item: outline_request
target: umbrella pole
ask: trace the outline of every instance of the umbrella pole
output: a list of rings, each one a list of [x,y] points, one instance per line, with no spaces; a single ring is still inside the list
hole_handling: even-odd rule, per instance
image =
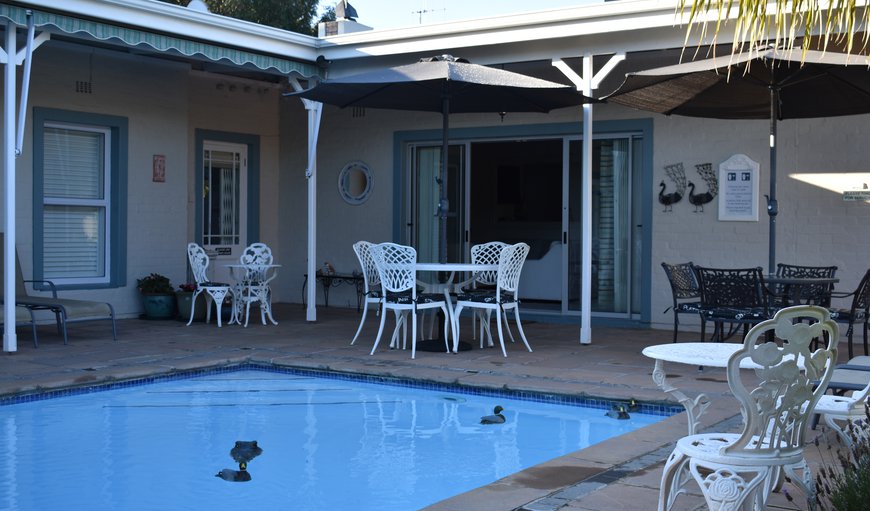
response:
[[[447,263],[447,217],[449,208],[447,183],[448,179],[447,164],[449,145],[449,97],[445,91],[442,101],[442,143],[440,173],[440,198],[438,206],[440,236],[439,243],[439,263]]]
[[[776,197],[777,167],[776,157],[777,153],[776,144],[779,91],[776,86],[770,86],[770,163],[769,196],[766,196],[767,200],[767,210],[769,217],[769,253],[768,270],[772,275],[776,270],[776,217],[778,213],[778,206]]]

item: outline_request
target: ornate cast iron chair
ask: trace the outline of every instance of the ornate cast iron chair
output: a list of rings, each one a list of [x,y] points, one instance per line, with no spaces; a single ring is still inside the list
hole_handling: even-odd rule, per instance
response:
[[[832,293],[833,297],[841,298],[852,297],[851,307],[847,308],[830,308],[831,318],[840,323],[845,323],[849,325],[846,334],[848,341],[848,357],[853,359],[853,334],[854,326],[857,322],[863,326],[863,338],[864,354],[868,356],[868,315],[870,307],[870,268],[862,278],[857,288],[852,293]]]
[[[701,292],[702,339],[705,338],[706,321],[714,322],[715,329],[713,338],[721,342],[736,331],[735,325],[744,325],[744,332],[748,332],[750,326],[770,318],[768,303],[763,291],[762,268],[718,269],[695,266]],[[724,327],[725,323],[729,323],[732,327],[726,335]]]
[[[459,332],[458,319],[463,307],[467,307],[485,310],[488,314],[494,310],[496,315],[500,346],[505,357],[506,353],[502,328],[503,316],[509,310],[513,310],[518,331],[523,342],[528,350],[532,351],[523,331],[519,314],[517,292],[522,267],[529,252],[529,245],[521,243],[504,247],[500,252],[498,269],[495,289],[484,292],[463,293],[458,295],[454,311],[454,350],[459,344]]]
[[[405,322],[399,318],[405,311],[410,315],[412,327],[412,359],[415,358],[417,337],[417,311],[440,308],[444,315],[444,338],[446,351],[449,352],[448,337],[448,327],[450,315],[449,308],[442,293],[417,293],[416,267],[417,257],[416,250],[412,247],[389,243],[383,243],[369,247],[379,274],[381,286],[381,320],[379,330],[371,354],[375,352],[382,336],[387,310],[391,309],[396,313],[397,323],[393,336],[393,342],[397,342],[398,328]]]
[[[228,294],[232,297],[232,290],[230,285],[225,283],[212,282],[208,280],[207,272],[210,261],[208,256],[203,248],[196,243],[189,243],[187,249],[190,266],[197,285],[191,300],[191,312],[188,326],[193,322],[195,307],[195,303],[198,296],[203,293],[206,301],[207,310],[206,323],[210,322],[211,316],[211,304],[214,303],[217,314],[217,325],[221,328],[221,311],[223,303]]]
[[[744,509],[763,509],[770,491],[780,483],[784,472],[805,491],[808,502],[814,501],[815,493],[812,476],[804,459],[804,439],[807,421],[817,402],[824,393],[835,363],[838,327],[825,308],[814,306],[797,306],[782,309],[772,318],[753,327],[745,338],[743,345],[728,361],[727,374],[730,390],[739,402],[744,422],[742,433],[712,433],[691,435],[680,439],[665,465],[661,482],[658,507],[659,511],[671,509],[678,495],[686,491],[685,487],[692,479],[699,485],[709,508],[721,511]],[[810,347],[814,338],[822,338],[826,348],[811,351]],[[747,369],[741,374],[741,363],[750,365],[755,377],[750,376]],[[767,342],[774,335],[777,342]],[[796,470],[800,470],[802,477],[798,477]]]
[[[834,284],[810,284],[797,287],[797,296],[790,297],[789,303],[810,304],[829,308],[831,304],[831,294],[834,288]],[[834,278],[838,266],[802,266],[777,263],[776,277],[817,278]],[[777,285],[772,289],[773,299],[773,304],[778,307],[785,304],[780,297],[789,291],[789,286]]]
[[[673,342],[677,342],[680,314],[688,314],[699,315],[701,308],[700,298],[701,294],[699,283],[692,262],[677,264],[671,264],[663,262],[661,264],[666,274],[672,290],[673,305],[664,311],[672,310],[674,315],[674,329]],[[702,321],[705,319],[701,316]]]

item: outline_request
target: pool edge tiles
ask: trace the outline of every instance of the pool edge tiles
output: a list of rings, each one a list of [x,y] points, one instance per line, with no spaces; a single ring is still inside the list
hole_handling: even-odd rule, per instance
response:
[[[370,383],[445,392],[451,392],[492,397],[502,397],[520,400],[572,406],[580,406],[598,409],[609,409],[614,405],[627,403],[628,399],[624,400],[555,393],[481,387],[458,383],[447,383],[416,379],[331,370],[315,369],[255,362],[212,366],[120,380],[105,381],[54,389],[39,389],[23,393],[0,395],[0,407],[63,397],[101,392],[176,380],[188,379],[216,374],[224,374],[249,370]],[[650,415],[668,417],[684,411],[683,406],[668,403],[646,402],[639,402],[637,411]]]

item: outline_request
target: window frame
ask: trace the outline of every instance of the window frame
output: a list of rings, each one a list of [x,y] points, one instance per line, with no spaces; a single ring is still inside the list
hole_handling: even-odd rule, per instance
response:
[[[58,127],[78,129],[85,131],[103,131],[108,134],[105,146],[105,173],[103,177],[105,212],[104,276],[94,278],[51,278],[59,289],[87,289],[124,287],[126,283],[126,214],[128,150],[128,119],[124,117],[37,107],[33,110],[33,278],[37,280],[45,279],[44,263],[45,259],[44,249],[45,205],[90,205],[94,200],[45,198],[45,163],[44,159],[45,141],[45,129]]]

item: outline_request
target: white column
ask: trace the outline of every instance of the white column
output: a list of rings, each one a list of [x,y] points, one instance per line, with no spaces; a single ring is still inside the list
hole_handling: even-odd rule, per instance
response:
[[[308,183],[308,211],[307,258],[306,321],[316,321],[316,271],[317,263],[316,254],[317,218],[317,162],[316,153],[323,103],[302,99],[304,105],[308,113],[308,148],[306,176]]]
[[[582,172],[581,195],[582,204],[581,217],[582,239],[581,262],[581,317],[580,344],[591,344],[591,288],[592,248],[592,140],[593,104],[583,104],[582,136]],[[554,59],[552,63],[559,70],[587,97],[592,97],[592,91],[597,88],[603,78],[607,76],[619,62],[625,59],[625,54],[614,55],[596,75],[594,71],[592,54],[584,54],[582,76],[578,74],[560,59]]]
[[[17,352],[17,341],[15,315],[15,242],[16,238],[15,223],[16,198],[15,147],[15,125],[16,65],[15,61],[16,49],[17,26],[9,20],[5,27],[6,33],[5,52],[2,56],[4,62],[3,137],[4,201],[5,205],[4,252],[4,287],[3,291],[5,324],[4,325],[3,350],[7,352]]]

